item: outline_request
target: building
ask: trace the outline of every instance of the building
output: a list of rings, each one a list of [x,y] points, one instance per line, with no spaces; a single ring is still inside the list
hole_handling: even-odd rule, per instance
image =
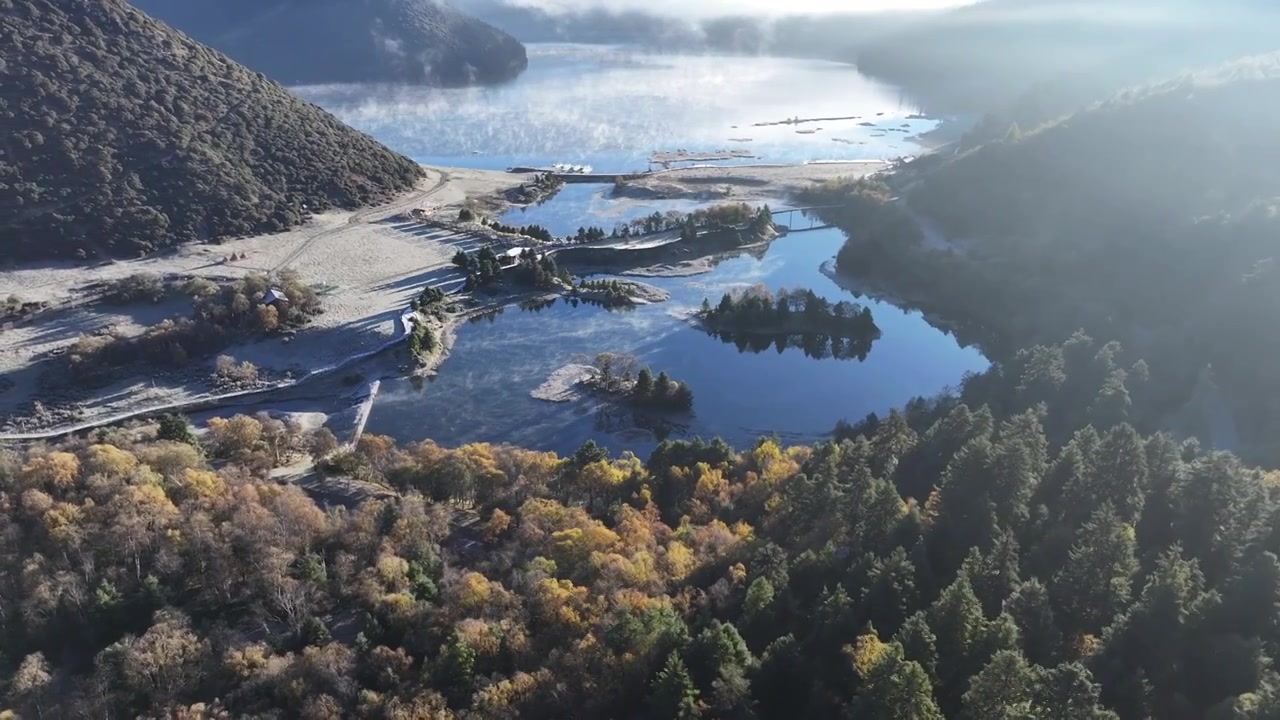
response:
[[[264,295],[261,302],[265,305],[272,305],[278,303],[288,303],[288,298],[284,292],[275,288],[269,288]]]

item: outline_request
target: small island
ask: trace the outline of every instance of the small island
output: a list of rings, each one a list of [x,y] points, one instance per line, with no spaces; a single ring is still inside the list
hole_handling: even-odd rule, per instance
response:
[[[880,332],[873,319],[870,309],[848,301],[832,303],[809,290],[779,290],[775,295],[759,285],[752,288],[724,294],[719,304],[713,307],[708,300],[704,300],[701,308],[696,314],[704,328],[711,331],[768,336],[783,335],[821,335],[857,339],[878,337]]]
[[[533,398],[554,402],[565,402],[582,397],[574,388],[585,388],[627,405],[636,410],[665,413],[688,413],[693,407],[693,393],[687,384],[673,380],[663,371],[655,376],[648,367],[640,367],[637,358],[627,354],[604,352],[590,358],[590,363],[582,362],[568,365],[554,372],[545,383],[531,393]]]
[[[614,279],[586,279],[579,281],[570,294],[571,298],[608,307],[628,307],[666,301],[670,296],[668,292],[649,284],[627,279],[612,278]]]
[[[723,295],[719,305],[712,306],[709,300],[704,300],[702,306],[693,316],[700,328],[727,343],[735,344],[741,352],[762,352],[773,346],[780,353],[789,348],[800,348],[810,357],[863,360],[880,334],[869,309],[847,301],[832,304],[809,290],[780,290],[775,294],[760,286]]]

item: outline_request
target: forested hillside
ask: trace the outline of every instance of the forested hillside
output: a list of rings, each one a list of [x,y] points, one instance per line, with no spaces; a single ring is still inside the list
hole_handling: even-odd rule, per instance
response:
[[[309,211],[368,204],[411,186],[421,174],[416,165],[271,82],[117,0],[0,0],[0,84],[6,89],[0,119],[5,131],[0,162],[0,253],[8,260],[140,253],[183,242],[280,229],[299,223]]]
[[[356,82],[399,82],[462,85],[495,83],[511,80],[527,68],[527,51],[515,38],[439,0],[132,0],[134,5],[249,67],[285,84]]]
[[[1146,387],[1141,366],[1119,366],[1121,348],[1079,336],[1062,346],[1037,347],[968,380],[958,395],[912,401],[902,412],[841,428],[838,442],[786,449],[767,439],[739,452],[717,442],[666,442],[645,461],[586,444],[572,458],[484,444],[445,450],[428,441],[400,447],[374,435],[325,461],[330,472],[363,479],[354,493],[313,485],[313,492],[351,504],[325,511],[296,486],[275,484],[265,473],[306,450],[326,457],[336,443],[265,417],[218,420],[198,443],[180,419],[165,419],[157,431],[105,431],[58,446],[0,453],[0,654],[7,704],[27,717],[588,718],[961,718],[1265,720],[1280,712],[1273,661],[1280,649],[1280,484],[1229,455],[1140,431]]]
[[[860,70],[895,84],[932,109],[943,112],[991,113],[1032,126],[1061,117],[1130,85],[1158,80],[1199,67],[1221,63],[1241,56],[1280,49],[1274,29],[1280,15],[1270,4],[1239,0],[1204,3],[1197,0],[1135,0],[1119,3],[1102,0],[986,0],[925,18],[911,26],[859,44],[855,55]]]
[[[839,260],[843,270],[913,288],[997,349],[1063,339],[1080,327],[1099,337],[1121,339],[1147,359],[1171,399],[1186,398],[1201,370],[1211,365],[1247,444],[1270,461],[1278,460],[1273,437],[1280,424],[1280,377],[1270,359],[1280,347],[1280,329],[1268,319],[1280,298],[1280,283],[1273,260],[1280,245],[1274,200],[1280,196],[1280,142],[1271,126],[1280,113],[1280,63],[1273,55],[1123,95],[1032,133],[1011,128],[1004,138],[946,161],[931,159],[891,180],[881,197],[902,193],[912,210],[939,226],[940,234],[954,238],[952,253],[925,242],[903,210],[886,205],[884,227],[869,222],[869,186],[845,196],[851,210],[838,220],[854,234]]]

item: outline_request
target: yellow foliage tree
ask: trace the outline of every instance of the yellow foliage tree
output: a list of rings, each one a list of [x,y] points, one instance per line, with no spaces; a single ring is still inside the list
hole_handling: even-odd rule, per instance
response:
[[[278,329],[280,324],[278,310],[272,305],[268,305],[264,304],[257,307],[257,319],[260,329],[265,332],[273,332]]]
[[[510,515],[500,509],[495,509],[486,523],[483,532],[486,541],[490,543],[496,542],[501,535],[507,531],[511,525],[512,519]]]
[[[674,580],[684,579],[694,568],[696,564],[695,556],[690,549],[679,541],[673,540],[666,546],[666,550],[662,557],[662,567],[668,577]]]
[[[158,441],[136,451],[141,461],[171,481],[180,478],[186,469],[202,469],[205,465],[205,460],[198,449],[187,443],[168,441]]]
[[[246,454],[253,451],[261,440],[263,432],[262,424],[254,418],[243,415],[236,415],[229,419],[223,418],[211,418],[208,424],[210,440],[215,452],[223,456],[234,456]]]
[[[483,611],[491,602],[495,594],[494,585],[483,575],[477,572],[468,572],[459,579],[452,589],[452,600],[460,611],[465,615],[477,614]]]
[[[177,482],[171,484],[169,494],[178,502],[213,498],[222,494],[226,487],[224,482],[217,474],[210,471],[187,468]]]
[[[406,559],[393,555],[387,554],[379,557],[375,565],[375,572],[379,581],[383,587],[392,592],[398,592],[407,589],[409,584],[408,580],[409,564]]]
[[[25,487],[62,491],[69,489],[79,476],[80,468],[79,459],[73,454],[59,451],[55,451],[32,459],[22,468],[20,478]]]
[[[845,646],[844,651],[851,659],[855,670],[861,678],[865,679],[870,677],[872,671],[887,650],[889,646],[880,640],[876,634],[868,633],[858,636],[853,645]]]
[[[83,466],[87,474],[96,474],[118,478],[127,477],[136,469],[139,463],[137,458],[131,453],[111,445],[103,444],[98,444],[89,447],[85,454]]]

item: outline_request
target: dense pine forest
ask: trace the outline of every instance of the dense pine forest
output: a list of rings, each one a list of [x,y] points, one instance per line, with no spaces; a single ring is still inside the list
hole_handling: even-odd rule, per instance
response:
[[[771,439],[737,451],[718,441],[666,441],[645,460],[587,444],[570,458],[490,444],[444,449],[427,440],[398,448],[389,439],[366,435],[352,452],[338,449],[326,430],[311,436],[276,420],[240,416],[215,422],[199,441],[178,418],[0,455],[0,647],[8,706],[27,716],[478,718],[551,717],[744,718],[1275,718],[1280,709],[1273,659],[1280,648],[1280,497],[1276,477],[1198,443],[1145,432],[1143,368],[1118,365],[1123,349],[1078,335],[1065,345],[1036,347],[967,380],[960,390],[839,428],[837,440],[810,447],[783,447]],[[332,477],[305,490],[268,479],[269,469],[310,452]],[[317,504],[340,476],[370,499]]]
[[[1186,402],[1207,369],[1223,393],[1250,458],[1273,463],[1278,457],[1272,437],[1280,419],[1274,400],[1280,396],[1280,379],[1270,362],[1280,344],[1271,316],[1276,300],[1274,197],[1280,196],[1280,174],[1272,160],[1280,151],[1269,121],[1280,113],[1280,59],[1273,55],[1243,60],[1226,67],[1127,92],[1038,130],[1010,127],[1002,137],[956,155],[929,157],[882,181],[830,186],[814,193],[816,203],[840,202],[845,206],[829,215],[851,235],[839,259],[841,271],[893,287],[957,323],[963,335],[998,358],[1031,344],[1061,342],[1080,327],[1098,338],[1118,339],[1148,362],[1170,413]],[[920,218],[933,227],[930,239],[917,223]]]
[[[421,174],[416,165],[271,82],[117,0],[0,0],[0,84],[6,88],[0,119],[6,133],[0,161],[0,253],[8,260],[134,255],[184,242],[279,230],[299,223],[308,213],[333,207],[357,207],[411,187]]]

